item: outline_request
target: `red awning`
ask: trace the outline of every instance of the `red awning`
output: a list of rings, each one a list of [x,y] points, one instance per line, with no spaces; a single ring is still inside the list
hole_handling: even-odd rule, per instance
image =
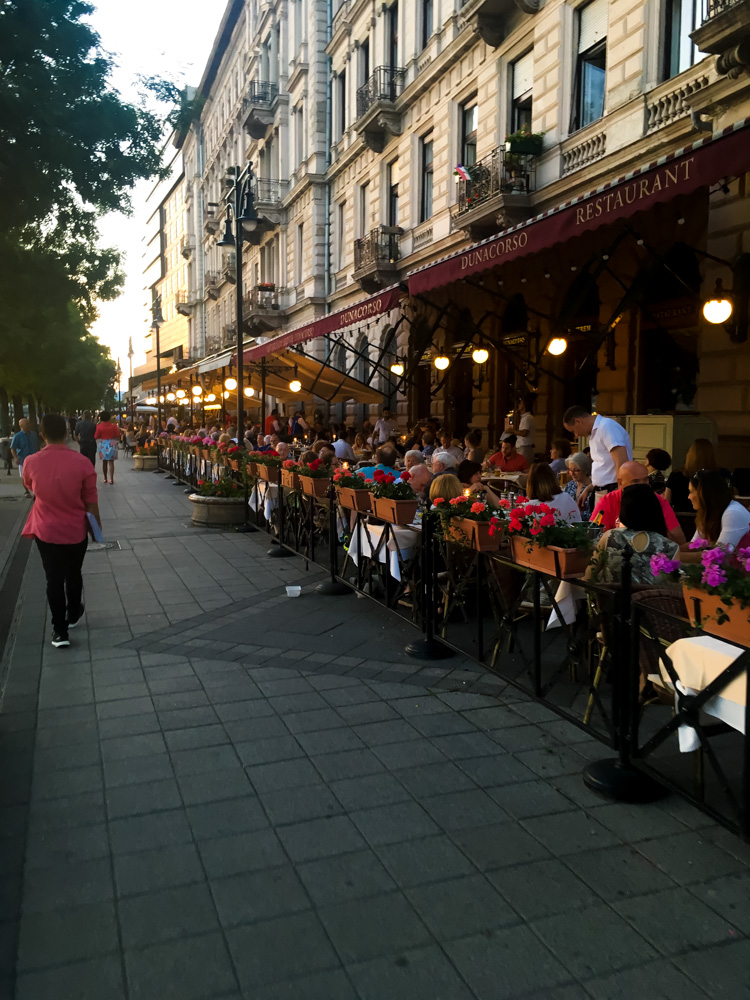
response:
[[[360,322],[376,317],[388,312],[397,306],[403,293],[400,285],[393,285],[379,293],[351,306],[289,331],[262,344],[245,350],[243,357],[245,363],[257,361],[266,356],[277,353],[298,344],[345,329]],[[236,361],[236,356],[231,360]]]
[[[750,170],[750,118],[746,118],[719,133],[714,133],[623,176],[619,177],[576,199],[423,268],[410,273],[408,281],[410,295],[425,292],[518,258],[540,251],[585,232],[634,214],[716,182],[724,177],[736,176]]]

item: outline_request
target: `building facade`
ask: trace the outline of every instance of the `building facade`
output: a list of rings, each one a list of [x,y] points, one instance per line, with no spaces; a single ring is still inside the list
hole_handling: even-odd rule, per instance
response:
[[[232,258],[215,245],[221,232],[227,170],[253,162],[255,205],[262,222],[244,253],[244,318],[247,337],[263,340],[342,311],[396,283],[403,286],[400,308],[347,326],[337,338],[312,338],[304,350],[382,389],[383,400],[396,401],[403,424],[433,414],[458,434],[479,427],[493,444],[518,393],[534,392],[537,403],[537,450],[543,453],[560,431],[563,408],[577,401],[625,419],[655,411],[684,424],[696,410],[708,419],[726,464],[750,464],[750,354],[745,331],[707,325],[700,310],[718,277],[744,295],[736,260],[748,247],[748,158],[733,157],[725,177],[715,165],[696,188],[689,176],[652,188],[614,190],[608,202],[587,197],[750,117],[750,81],[743,55],[749,42],[750,1],[684,0],[553,0],[541,6],[537,0],[333,0],[231,0],[200,86],[195,120],[178,139],[184,161],[188,223],[194,249],[189,265],[195,358],[235,343]],[[600,213],[593,219],[563,216],[552,241],[541,247],[519,245],[492,266],[441,280],[422,277],[445,258],[478,244],[496,249],[498,232],[519,243],[534,235],[540,217],[580,200],[581,212]],[[350,405],[336,415],[360,421],[367,411]],[[479,365],[471,357],[475,347],[486,346],[489,360]],[[553,338],[568,345],[561,356],[548,351]],[[404,364],[404,376],[389,374],[396,359]],[[448,358],[448,368],[435,368],[436,356]]]

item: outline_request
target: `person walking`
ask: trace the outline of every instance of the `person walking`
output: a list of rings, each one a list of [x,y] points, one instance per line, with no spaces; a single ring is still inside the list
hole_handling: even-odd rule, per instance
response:
[[[118,446],[120,435],[120,431],[116,424],[110,421],[110,414],[106,411],[102,411],[94,435],[95,439],[98,443],[98,454],[103,466],[103,484],[107,483],[108,466],[109,468],[109,483],[114,484],[114,463],[118,455]]]
[[[11,453],[18,463],[19,473],[23,481],[23,467],[26,459],[39,451],[39,439],[37,433],[31,429],[29,420],[22,417],[19,421],[19,430],[13,437],[10,444]],[[31,497],[32,493],[24,485],[26,497]]]
[[[58,414],[45,414],[41,422],[41,434],[47,445],[42,451],[28,457],[24,463],[24,485],[36,498],[22,532],[23,536],[35,539],[42,560],[47,582],[46,592],[52,620],[52,645],[56,647],[70,646],[69,629],[75,628],[84,617],[82,566],[87,546],[87,513],[92,513],[101,528],[96,481],[96,473],[89,460],[66,445],[66,420]]]
[[[92,415],[90,411],[84,411],[82,418],[77,421],[74,436],[79,445],[80,453],[90,460],[93,466],[96,464],[96,453],[97,449],[95,437],[96,426],[92,419]]]

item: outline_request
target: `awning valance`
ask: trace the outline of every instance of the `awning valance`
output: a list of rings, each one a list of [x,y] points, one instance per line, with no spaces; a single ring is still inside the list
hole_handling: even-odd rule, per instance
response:
[[[545,249],[603,225],[632,216],[655,205],[715,183],[724,177],[739,176],[750,169],[750,118],[746,118],[725,129],[610,181],[590,192],[434,263],[410,273],[408,281],[409,294],[423,293],[507,262]]]
[[[352,399],[358,402],[381,404],[382,394],[370,386],[340,371],[325,363],[298,352],[286,350],[273,355],[266,368],[265,383],[267,394],[282,401],[293,402],[297,400],[311,401],[316,397],[331,403],[343,402]],[[245,374],[245,383],[251,385],[259,394],[262,384],[259,366],[251,364]],[[301,392],[295,393],[289,389],[289,383],[296,378],[302,385]]]
[[[260,345],[246,349],[243,356],[246,363],[259,360],[264,357],[316,338],[334,333],[341,332],[349,327],[384,314],[397,306],[401,297],[404,293],[400,285],[393,285],[379,293],[355,304],[311,322],[293,329]]]

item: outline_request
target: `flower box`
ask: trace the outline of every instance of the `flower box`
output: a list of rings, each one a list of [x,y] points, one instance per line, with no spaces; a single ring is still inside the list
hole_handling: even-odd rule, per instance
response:
[[[234,459],[230,459],[227,463],[229,468],[234,471],[239,471],[239,461]]]
[[[507,144],[511,148],[507,151],[513,154],[532,155],[537,155],[541,152],[543,143],[543,137],[536,134],[509,139]]]
[[[750,608],[741,608],[737,602],[730,607],[723,603],[720,596],[699,588],[683,585],[683,594],[689,620],[692,625],[702,628],[706,632],[725,640],[734,642],[746,647],[750,647]],[[725,617],[729,620],[724,620],[720,623],[716,619]]]
[[[201,457],[206,460],[210,460],[211,456],[211,450],[208,448],[201,448],[200,451]]]
[[[396,525],[407,525],[412,523],[419,505],[417,500],[402,500],[372,496],[372,509],[376,517]]]
[[[246,465],[247,474],[254,478],[258,478],[259,474],[259,468],[257,464],[253,462],[247,462]]]
[[[591,551],[572,548],[563,548],[556,546],[542,546],[528,538],[510,535],[509,539],[512,558],[520,565],[562,579],[574,578],[584,575],[590,560]]]
[[[158,466],[158,456],[157,452],[152,454],[135,454],[133,457],[133,469],[142,471],[155,470]]]
[[[295,470],[281,468],[281,482],[283,486],[293,490],[300,491],[300,479],[299,475]]]
[[[330,484],[330,479],[327,477],[313,477],[300,475],[299,479],[303,493],[309,496],[320,498],[326,497]]]
[[[502,526],[495,528],[494,533],[490,535],[491,521],[479,521],[468,518],[455,518],[450,521],[445,533],[446,540],[457,544],[472,548],[478,551],[496,551],[500,546],[503,535]]]
[[[269,483],[275,484],[279,484],[281,480],[281,469],[278,467],[262,465],[258,467],[259,474],[261,479]]]
[[[245,517],[244,498],[205,497],[195,494],[190,494],[189,499],[193,505],[191,523],[211,527],[219,527],[244,523]]]
[[[337,487],[336,491],[339,503],[342,507],[356,511],[367,512],[372,510],[372,496],[370,491],[366,489],[356,489],[344,487]]]

